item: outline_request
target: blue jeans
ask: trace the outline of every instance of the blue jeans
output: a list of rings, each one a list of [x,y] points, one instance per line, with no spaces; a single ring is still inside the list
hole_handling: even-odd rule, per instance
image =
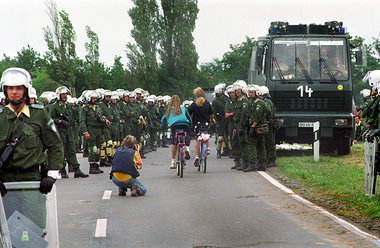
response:
[[[123,182],[119,181],[113,175],[112,180],[116,186],[117,185],[119,188],[119,192],[125,190],[123,191],[127,191],[128,188],[132,189],[132,184],[137,184],[138,186],[138,195],[141,196],[145,195],[146,191],[146,190],[145,186],[141,184],[141,183],[138,179],[134,178],[130,178],[129,180]]]

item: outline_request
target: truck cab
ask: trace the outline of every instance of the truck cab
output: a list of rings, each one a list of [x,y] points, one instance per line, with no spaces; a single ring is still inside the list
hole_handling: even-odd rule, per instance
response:
[[[354,116],[353,91],[351,55],[349,39],[341,22],[327,22],[323,25],[310,24],[290,25],[285,22],[272,22],[268,32],[267,36],[259,38],[258,45],[253,49],[248,79],[249,84],[265,85],[269,88],[271,97],[277,109],[276,116],[281,126],[276,135],[276,143],[306,143],[310,144],[314,142],[313,123],[318,121],[320,125],[321,152],[333,152],[336,148],[339,155],[350,154],[351,141],[354,130]]]

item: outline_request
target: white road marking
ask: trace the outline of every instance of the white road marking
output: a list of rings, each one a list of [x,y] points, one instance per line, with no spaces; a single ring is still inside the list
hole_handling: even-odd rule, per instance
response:
[[[107,219],[97,219],[97,221],[95,233],[95,237],[106,237],[107,221]]]
[[[261,171],[257,172],[275,186],[279,188],[286,193],[291,197],[303,204],[308,206],[313,209],[328,217],[344,227],[350,231],[362,237],[363,238],[371,239],[371,242],[375,244],[379,247],[380,247],[380,239],[379,239],[375,236],[361,230],[357,227],[350,223],[338,217],[322,208],[296,194],[290,189],[280,183],[265,172]]]
[[[105,190],[103,196],[103,198],[101,199],[105,200],[109,200],[111,197],[112,190]]]

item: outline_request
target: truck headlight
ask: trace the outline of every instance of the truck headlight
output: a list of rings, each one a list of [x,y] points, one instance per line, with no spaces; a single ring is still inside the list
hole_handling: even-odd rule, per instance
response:
[[[348,125],[348,120],[346,119],[335,119],[334,124],[336,126],[338,126],[343,127]]]

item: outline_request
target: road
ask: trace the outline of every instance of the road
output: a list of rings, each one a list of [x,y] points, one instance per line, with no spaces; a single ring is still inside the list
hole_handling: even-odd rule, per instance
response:
[[[374,242],[349,231],[338,223],[294,199],[273,185],[258,172],[245,173],[230,169],[233,161],[226,157],[216,159],[214,143],[212,146],[212,153],[208,160],[208,170],[206,174],[198,172],[192,164],[192,158],[186,166],[183,178],[177,177],[175,170],[169,170],[170,148],[160,148],[155,152],[148,153],[141,171],[140,181],[147,187],[147,194],[142,197],[131,197],[129,191],[126,196],[118,196],[118,189],[109,178],[110,167],[103,168],[105,174],[93,175],[85,179],[74,179],[70,172],[70,178],[57,181],[57,194],[60,247],[66,248],[83,247],[166,247],[285,247],[378,247]],[[88,172],[88,161],[78,153],[78,158],[83,170]],[[109,199],[103,195],[108,191],[112,191]]]

